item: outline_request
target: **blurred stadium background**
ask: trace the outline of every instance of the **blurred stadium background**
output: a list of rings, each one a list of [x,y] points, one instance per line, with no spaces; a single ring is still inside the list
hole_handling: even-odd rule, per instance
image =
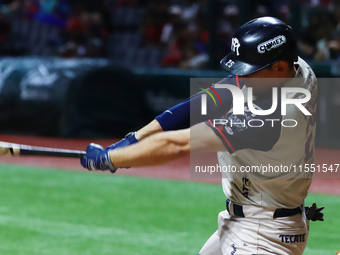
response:
[[[297,35],[299,55],[309,63],[319,78],[318,119],[316,161],[322,163],[338,163],[340,143],[340,83],[336,81],[340,74],[340,1],[335,0],[0,0],[0,139],[9,142],[65,148],[83,149],[91,141],[107,145],[148,123],[158,114],[190,96],[189,78],[223,78],[226,74],[219,66],[220,59],[229,53],[232,34],[239,26],[250,19],[262,16],[274,16],[291,25]],[[0,165],[0,227],[0,254],[59,254],[128,254],[196,254],[205,241],[216,228],[217,213],[223,209],[223,195],[220,185],[151,179],[119,175],[124,174],[163,178],[190,180],[187,159],[160,167],[121,170],[117,175],[64,171],[60,169],[81,169],[77,160],[61,159],[54,161],[37,157],[23,158],[3,158]],[[340,186],[340,179],[314,179],[307,203],[317,202],[325,207],[326,221],[312,223],[306,254],[333,254],[340,249],[340,239],[338,217]]]
[[[219,62],[230,50],[230,40],[235,30],[243,23],[253,18],[268,15],[275,16],[291,25],[298,36],[299,55],[309,62],[319,78],[334,78],[340,76],[340,5],[339,1],[323,0],[175,0],[36,0],[2,0],[0,12],[0,117],[0,132],[65,137],[120,137],[130,130],[135,130],[147,123],[164,110],[189,96],[189,77],[225,77],[225,73],[219,66]],[[340,85],[332,79],[320,83],[318,144],[324,146],[340,146],[340,120],[336,117],[340,107]]]

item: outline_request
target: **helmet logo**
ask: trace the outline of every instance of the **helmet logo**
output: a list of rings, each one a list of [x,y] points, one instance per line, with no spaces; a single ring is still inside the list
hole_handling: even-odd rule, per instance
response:
[[[230,59],[226,64],[227,67],[230,68],[236,63]]]
[[[232,38],[232,42],[231,49],[235,54],[236,52],[236,56],[239,56],[239,47],[241,46],[237,38]]]
[[[286,43],[286,37],[283,35],[281,35],[274,38],[260,44],[257,47],[258,52],[261,54],[265,53],[267,51],[271,51],[271,50],[281,46],[282,45]]]

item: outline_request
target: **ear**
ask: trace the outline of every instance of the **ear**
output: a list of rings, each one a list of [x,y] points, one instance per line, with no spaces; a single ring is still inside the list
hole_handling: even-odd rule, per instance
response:
[[[273,63],[272,70],[276,71],[275,72],[277,77],[286,77],[288,72],[289,72],[289,65],[287,61],[280,61],[278,62],[274,64]]]

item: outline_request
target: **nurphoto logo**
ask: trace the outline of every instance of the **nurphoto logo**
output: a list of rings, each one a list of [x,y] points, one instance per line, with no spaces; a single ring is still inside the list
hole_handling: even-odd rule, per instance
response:
[[[247,92],[247,109],[245,106],[245,97],[242,90],[235,86],[228,84],[215,84],[214,88],[206,84],[203,85],[207,86],[216,95],[222,106],[222,102],[220,97],[215,89],[227,89],[231,92],[233,100],[233,107],[231,110],[233,115],[244,115],[245,109],[250,112],[254,115],[262,116],[266,116],[270,115],[275,112],[278,106],[278,89],[282,90],[281,91],[281,116],[287,116],[287,105],[295,105],[304,115],[308,116],[312,115],[305,107],[303,104],[307,103],[311,99],[311,95],[310,91],[304,88],[292,87],[272,88],[272,105],[270,109],[265,110],[259,109],[254,105],[253,100],[253,89],[250,87],[246,88]],[[212,93],[205,89],[199,88],[207,93],[205,94],[201,94],[201,115],[207,115],[207,94],[212,98],[216,107],[217,103]],[[298,124],[296,120],[290,119],[286,119],[282,121],[283,122],[293,122],[293,125],[286,125],[282,123],[282,126],[289,127],[294,127]],[[229,122],[224,119],[214,119],[213,121],[214,125],[219,124],[225,125]],[[294,98],[288,98],[287,94],[292,93],[297,93],[305,95],[304,97]],[[257,125],[253,125],[249,123],[249,127],[260,127],[264,124],[263,120],[251,119],[252,122],[258,121],[261,124]],[[273,126],[276,119],[267,119],[264,121],[270,121]],[[246,123],[232,123],[231,121],[230,125],[236,124],[241,125]]]

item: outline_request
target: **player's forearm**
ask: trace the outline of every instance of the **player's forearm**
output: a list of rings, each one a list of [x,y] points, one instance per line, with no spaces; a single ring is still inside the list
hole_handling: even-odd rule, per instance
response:
[[[155,134],[156,133],[163,132],[163,130],[161,126],[157,120],[154,120],[136,132],[136,138],[140,141],[151,135]]]
[[[190,133],[189,128],[185,130],[176,131],[170,132],[164,132],[157,134],[152,135],[144,139],[140,142],[124,148],[112,150],[109,153],[111,161],[115,167],[135,167],[142,166],[163,164],[170,161],[186,156],[190,153]]]

